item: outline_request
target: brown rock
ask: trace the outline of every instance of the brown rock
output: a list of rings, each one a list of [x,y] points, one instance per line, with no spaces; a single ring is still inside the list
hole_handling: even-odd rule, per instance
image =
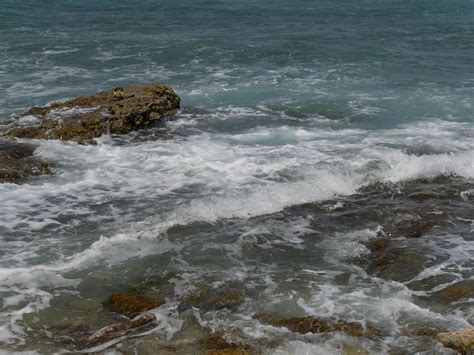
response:
[[[209,292],[207,289],[200,289],[193,293],[192,293],[186,297],[183,301],[186,305],[194,306],[204,302],[208,296]]]
[[[155,315],[151,313],[144,313],[130,320],[126,320],[122,322],[116,323],[110,325],[100,329],[87,339],[86,343],[85,348],[90,348],[109,341],[123,336],[128,334],[135,333],[147,327],[155,324],[157,320]]]
[[[204,353],[207,355],[245,355],[250,354],[248,347],[240,344],[228,342],[227,340],[220,336],[212,336],[205,341],[204,348]]]
[[[45,161],[33,156],[36,146],[31,144],[19,143],[9,141],[0,142],[0,183],[9,182],[18,183],[31,176],[37,176],[51,173],[48,162]]]
[[[9,137],[43,139],[55,139],[75,141],[82,144],[93,143],[93,139],[107,133],[116,134],[125,134],[137,129],[143,128],[160,121],[166,117],[174,115],[180,107],[180,99],[171,87],[159,84],[147,84],[114,89],[97,93],[93,95],[80,97],[64,102],[57,102],[45,107],[32,107],[24,115],[33,115],[39,120],[24,124],[16,122],[7,133]]]
[[[458,301],[463,299],[474,298],[474,281],[470,280],[465,280],[449,286],[435,293],[434,296],[443,299],[444,301],[453,302]]]
[[[236,290],[226,290],[220,292],[211,299],[208,304],[209,307],[215,309],[228,308],[232,308],[236,307],[241,304],[244,300],[244,295],[242,291]]]
[[[375,335],[377,332],[376,328],[370,325],[364,328],[362,324],[354,322],[344,322],[340,321],[334,322],[310,316],[302,317],[285,318],[280,318],[273,316],[264,316],[260,318],[264,323],[279,327],[285,327],[294,332],[303,334],[312,333],[320,333],[340,331],[352,336],[368,336]]]
[[[409,196],[409,197],[418,201],[422,201],[433,198],[433,196],[423,193],[416,193]]]
[[[134,294],[116,294],[109,297],[108,301],[105,301],[104,305],[112,310],[123,314],[129,316],[156,308],[165,303],[165,301],[161,299],[154,299],[144,298]]]
[[[243,291],[232,288],[225,288],[221,290],[212,290],[206,287],[198,289],[196,292],[190,294],[184,298],[181,305],[183,309],[190,306],[195,306],[207,309],[217,310],[226,308],[230,309],[238,306],[244,302],[245,296]]]
[[[217,349],[219,350],[213,349],[205,350],[204,354],[207,355],[250,355],[249,351],[243,348],[228,348],[224,349]]]
[[[468,328],[453,332],[446,332],[438,333],[437,338],[444,346],[455,349],[459,351],[463,354],[467,354],[470,351],[474,350],[474,328]]]
[[[387,247],[389,243],[389,240],[386,238],[381,238],[374,241],[368,246],[369,250],[373,253],[379,253],[385,250]]]
[[[417,238],[421,237],[430,231],[436,224],[436,222],[432,220],[421,219],[419,220],[407,220],[397,223],[394,227],[388,234],[392,236],[399,237],[413,238]]]

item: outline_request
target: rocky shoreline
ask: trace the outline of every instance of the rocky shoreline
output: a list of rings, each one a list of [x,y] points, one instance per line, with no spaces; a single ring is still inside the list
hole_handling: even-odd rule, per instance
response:
[[[430,304],[434,308],[445,307],[447,312],[455,312],[474,294],[474,284],[467,280],[449,280],[450,285],[437,292],[429,292],[438,280],[429,280],[424,283],[408,282],[430,262],[431,255],[410,246],[423,241],[428,244],[433,231],[448,231],[454,219],[462,223],[473,211],[456,207],[467,199],[459,192],[472,190],[474,185],[461,179],[441,178],[434,180],[419,180],[391,187],[375,185],[364,188],[358,194],[340,198],[345,202],[336,208],[331,208],[334,200],[289,207],[280,215],[312,215],[319,224],[327,226],[340,224],[342,220],[353,228],[374,224],[382,227],[374,237],[366,242],[367,254],[355,261],[370,275],[403,283],[410,289],[427,292],[419,301]],[[169,282],[178,276],[170,272],[166,275],[152,276],[121,294],[113,294],[103,301],[101,310],[111,316],[119,316],[121,321],[114,321],[95,332],[92,327],[81,333],[69,332],[78,348],[89,350],[103,349],[120,341],[122,350],[140,349],[144,353],[152,353],[158,349],[164,353],[201,354],[257,354],[266,353],[282,345],[278,338],[270,339],[252,339],[240,328],[212,329],[203,324],[197,315],[216,314],[231,316],[242,312],[242,307],[256,294],[244,283],[222,282],[218,288],[209,287],[208,281],[194,285],[184,294],[176,294]],[[290,334],[295,337],[318,335],[339,334],[363,341],[380,341],[391,335],[378,324],[372,324],[370,318],[357,320],[310,315],[303,312],[289,313],[277,313],[267,310],[263,304],[258,312],[249,315],[252,321],[277,333]],[[439,343],[462,354],[470,354],[474,345],[474,333],[472,328],[454,330],[441,324],[426,323],[420,320],[419,324],[414,324],[404,329],[401,335],[421,338],[428,343]],[[170,300],[177,302],[176,311],[183,323],[184,335],[171,340],[164,339],[159,332],[146,333],[150,328],[159,327],[165,320],[160,312]],[[363,345],[343,345],[343,353],[365,353]],[[344,283],[344,275],[340,275],[338,282]]]
[[[447,230],[456,218],[460,221],[467,220],[473,211],[458,208],[464,201],[461,191],[474,189],[473,184],[453,178],[442,178],[431,181],[417,181],[398,186],[378,185],[364,187],[355,195],[343,197],[338,201],[328,201],[289,207],[280,214],[312,216],[324,228],[335,231],[342,224],[357,229],[382,226],[375,238],[366,243],[368,254],[356,262],[370,275],[406,284],[407,288],[427,292],[420,300],[438,307],[443,304],[451,313],[456,311],[455,303],[474,296],[474,283],[469,280],[448,280],[451,284],[437,292],[429,293],[433,285],[409,281],[430,262],[429,257],[409,248],[411,241],[426,237],[434,230]],[[205,314],[210,312],[237,313],[246,300],[249,291],[244,284],[233,285],[222,283],[218,290],[205,284],[199,285],[184,295],[176,295],[168,288],[167,279],[154,282],[149,280],[135,289],[111,295],[99,306],[110,323],[102,322],[99,326],[81,323],[75,328],[69,324],[64,324],[55,329],[49,329],[53,340],[62,341],[67,338],[71,349],[101,349],[121,341],[132,349],[142,346],[145,352],[152,353],[158,348],[170,353],[239,354],[258,354],[281,345],[277,339],[260,344],[243,341],[242,329],[216,330],[202,325],[192,312],[198,310]],[[159,124],[176,114],[180,107],[180,98],[169,85],[147,84],[114,89],[42,107],[33,107],[23,114],[9,121],[0,131],[0,183],[21,183],[30,177],[52,174],[52,164],[35,156],[36,144],[24,140],[58,139],[84,144],[95,144],[94,139],[106,134],[125,134]],[[368,320],[334,319],[306,314],[278,314],[262,311],[248,317],[266,327],[273,327],[278,331],[301,335],[336,333],[364,339],[379,339],[389,335]],[[451,331],[441,327],[419,326],[408,335],[424,337],[467,355],[474,347],[474,332],[472,328]],[[171,298],[177,302],[176,311],[183,316],[185,325],[194,336],[171,341],[162,340],[159,335],[146,332],[158,326],[162,320],[156,310],[167,303]],[[343,349],[347,353],[362,352],[363,347]],[[140,344],[135,338],[145,333],[147,341]]]
[[[50,163],[34,157],[34,145],[27,143],[20,143],[16,139],[56,139],[76,142],[80,144],[95,144],[94,139],[106,134],[125,134],[162,123],[168,118],[176,114],[180,107],[180,98],[171,87],[161,84],[152,83],[148,84],[120,87],[90,95],[80,97],[62,102],[56,102],[44,107],[32,107],[24,113],[6,122],[0,130],[0,183],[4,182],[19,183],[31,176],[51,174]]]

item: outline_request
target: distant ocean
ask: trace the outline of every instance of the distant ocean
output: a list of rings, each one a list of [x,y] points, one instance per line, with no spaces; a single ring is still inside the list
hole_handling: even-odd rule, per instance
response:
[[[470,0],[434,1],[385,0],[251,1],[139,1],[1,0],[0,5],[0,120],[25,112],[27,108],[119,86],[157,81],[171,85],[182,98],[182,110],[164,126],[119,137],[104,136],[92,147],[57,141],[41,141],[35,154],[54,163],[54,175],[31,179],[22,185],[0,184],[0,350],[51,353],[79,349],[77,339],[117,319],[103,304],[111,294],[137,292],[166,300],[155,312],[161,320],[157,328],[140,337],[126,339],[110,347],[122,352],[162,350],[178,339],[195,340],[197,323],[202,331],[223,334],[261,353],[326,354],[352,353],[440,352],[443,346],[433,338],[437,332],[474,326],[474,2]],[[340,330],[310,334],[262,320],[262,314],[281,318],[312,317],[330,322],[356,322],[377,329],[376,335],[357,337]],[[213,308],[212,301],[185,307],[183,299],[203,290],[209,295],[238,292],[240,301]]]

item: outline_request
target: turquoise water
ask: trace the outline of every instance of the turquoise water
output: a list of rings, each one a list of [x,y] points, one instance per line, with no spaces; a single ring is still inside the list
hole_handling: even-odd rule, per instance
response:
[[[64,341],[77,335],[67,327],[80,321],[98,329],[109,321],[100,304],[113,293],[126,292],[150,279],[166,291],[167,302],[156,311],[164,320],[151,336],[193,337],[185,331],[191,311],[179,312],[182,298],[201,287],[245,289],[246,300],[236,311],[193,309],[202,326],[222,331],[242,329],[241,340],[262,346],[270,353],[344,353],[348,348],[380,354],[396,350],[438,352],[441,344],[416,332],[423,327],[444,330],[473,326],[472,296],[449,305],[437,293],[456,282],[473,280],[473,268],[474,91],[474,4],[471,0],[437,1],[382,0],[330,1],[83,1],[24,1],[4,0],[0,2],[0,120],[23,112],[26,108],[118,86],[155,81],[172,85],[181,97],[183,110],[164,127],[120,137],[101,137],[95,147],[63,142],[41,142],[36,154],[55,163],[55,176],[33,179],[22,185],[1,184],[0,194],[0,350],[48,352],[78,349],[74,342]],[[403,271],[403,259],[399,271],[370,271],[368,243],[376,239],[382,229],[408,218],[423,219],[428,215],[445,216],[425,239],[397,239],[396,253],[407,252],[423,262]],[[291,316],[312,316],[373,323],[383,334],[375,339],[357,339],[340,333],[305,336],[261,324],[253,315],[263,311]],[[419,191],[445,197],[419,204],[393,197]],[[390,194],[369,192],[377,185],[389,186]],[[378,207],[365,216],[368,201]],[[139,345],[125,342],[131,352]]]
[[[73,1],[30,1],[4,1],[0,4],[1,48],[1,111],[3,115],[21,111],[28,105],[45,103],[55,99],[74,96],[110,86],[157,80],[170,83],[177,89],[187,107],[200,106],[208,110],[227,105],[256,107],[266,104],[278,112],[287,111],[296,117],[325,113],[332,118],[355,118],[354,123],[369,127],[389,126],[418,119],[449,119],[472,121],[472,63],[474,52],[472,37],[474,5],[468,0],[451,2],[427,1],[298,1],[290,3],[277,1],[259,1],[181,2],[175,4],[153,1],[100,1],[83,5]]]

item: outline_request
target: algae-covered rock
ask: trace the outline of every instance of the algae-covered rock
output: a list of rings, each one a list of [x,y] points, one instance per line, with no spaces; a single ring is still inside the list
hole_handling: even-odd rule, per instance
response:
[[[139,313],[147,311],[160,306],[166,302],[161,299],[153,299],[145,298],[135,294],[131,293],[129,294],[116,294],[109,297],[104,303],[105,306],[113,311],[129,316]]]
[[[126,320],[122,322],[115,323],[102,328],[89,337],[85,346],[86,348],[90,348],[117,338],[121,337],[125,335],[132,334],[140,331],[147,327],[152,326],[158,321],[155,315],[151,313],[144,313],[130,320]]]
[[[453,284],[437,292],[436,292],[434,296],[448,302],[454,302],[466,299],[474,298],[474,281],[470,280],[465,280],[460,282]]]
[[[171,87],[155,83],[125,87],[101,92],[92,95],[80,97],[63,102],[57,102],[45,107],[32,107],[14,123],[7,133],[8,136],[18,138],[47,139],[56,139],[74,141],[82,144],[93,143],[93,139],[104,134],[125,134],[137,129],[144,128],[175,114],[180,106],[180,98]]]
[[[438,333],[437,338],[444,346],[455,349],[464,354],[468,354],[471,350],[474,354],[474,328],[469,328],[461,330],[452,332],[446,332]]]
[[[34,151],[37,147],[35,145],[23,143],[18,143],[10,141],[0,142],[0,183],[9,182],[14,183],[18,183],[31,176],[37,176],[51,173],[48,162],[45,161],[33,156]]]

